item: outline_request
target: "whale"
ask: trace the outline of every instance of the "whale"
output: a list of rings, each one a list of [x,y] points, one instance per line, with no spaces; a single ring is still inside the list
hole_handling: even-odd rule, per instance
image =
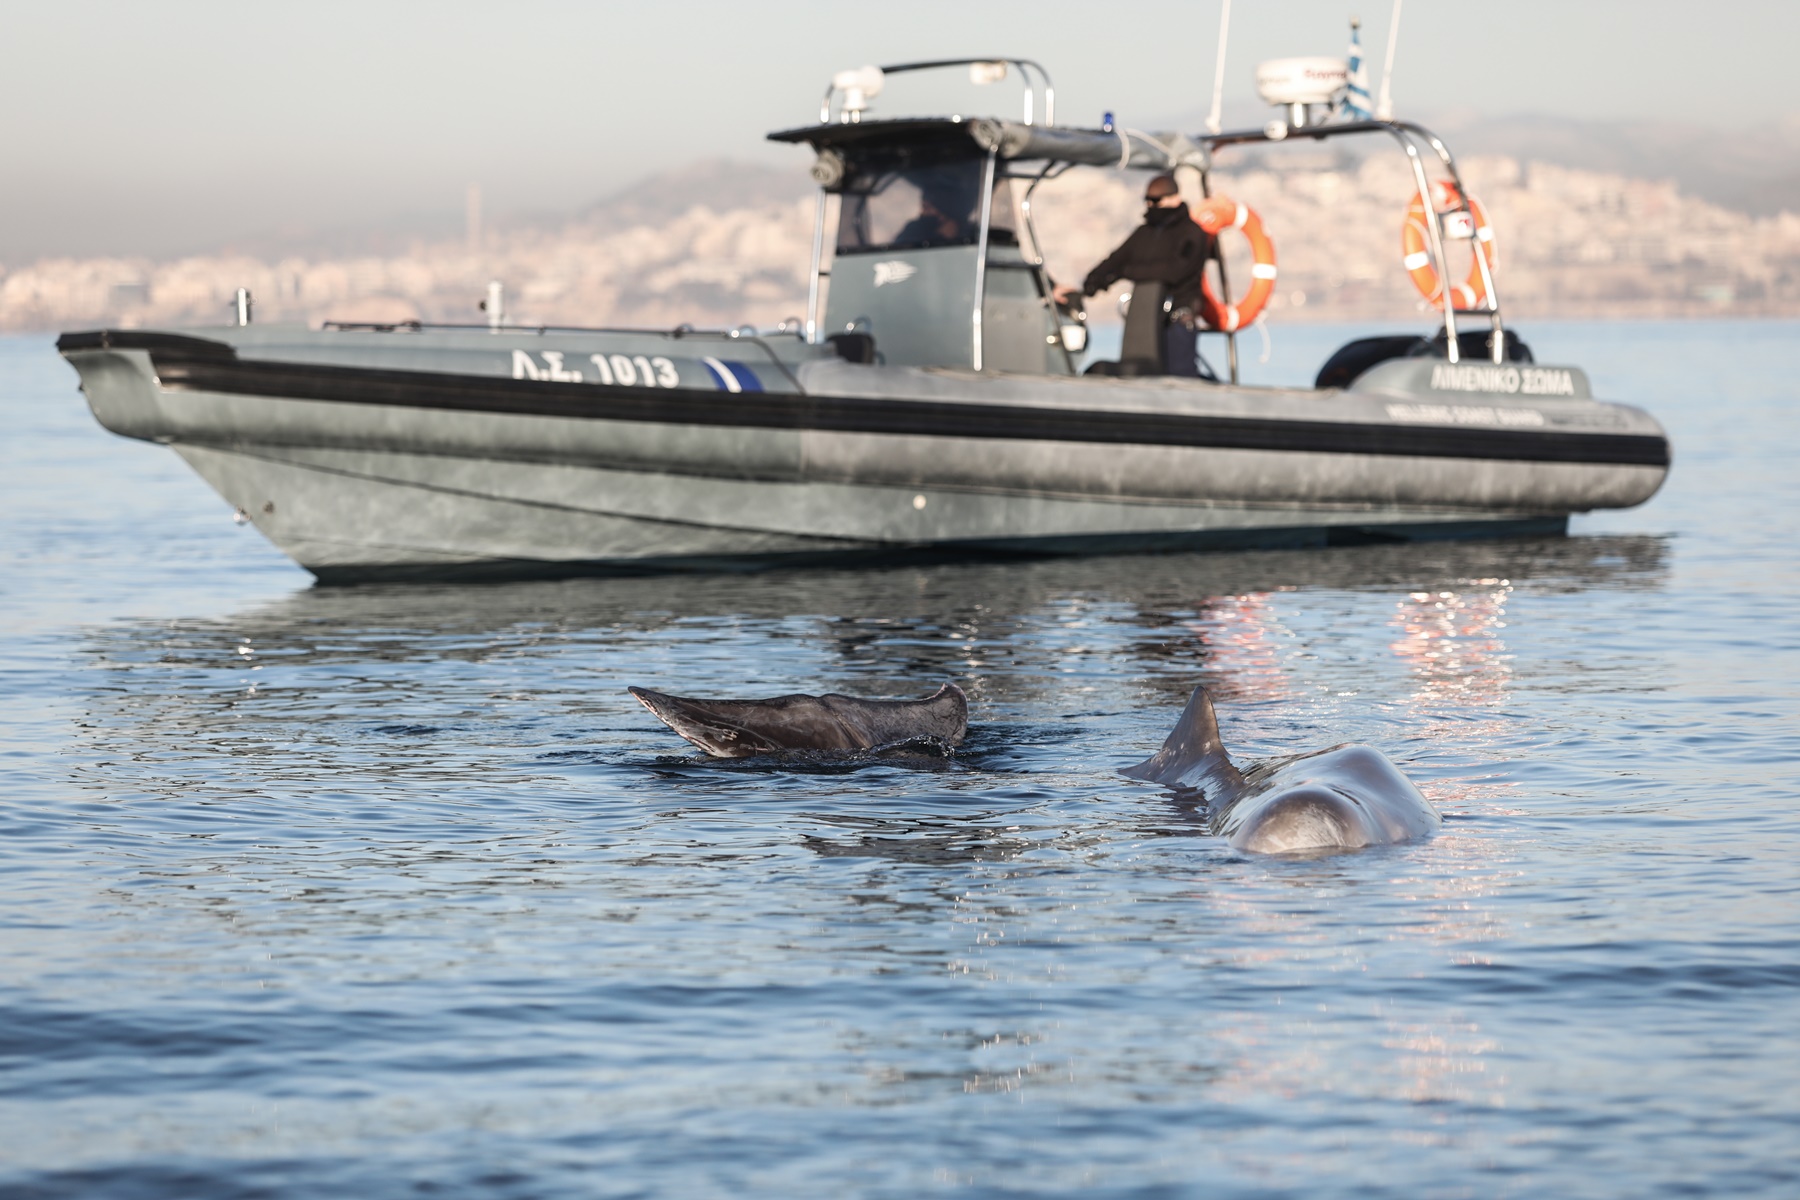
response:
[[[831,693],[821,695],[797,694],[750,700],[688,698],[637,687],[626,690],[679,736],[716,758],[741,758],[763,754],[812,751],[841,754],[874,753],[906,747],[930,747],[945,753],[960,743],[967,733],[967,701],[962,689],[947,682],[932,696],[917,700],[872,700]]]
[[[1401,843],[1431,836],[1443,820],[1414,784],[1383,753],[1367,745],[1347,744],[1258,764],[1244,773],[1232,762],[1221,739],[1213,703],[1204,686],[1198,686],[1162,746],[1149,760],[1121,770],[1121,774],[1204,799],[1211,831],[1239,851],[1261,854],[1343,851]]]

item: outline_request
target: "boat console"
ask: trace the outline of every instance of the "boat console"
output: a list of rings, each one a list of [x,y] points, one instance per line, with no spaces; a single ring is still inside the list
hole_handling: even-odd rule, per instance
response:
[[[1084,315],[1057,309],[1031,211],[1037,186],[1073,167],[1194,172],[1201,196],[1214,198],[1213,153],[1221,147],[1379,135],[1391,138],[1406,156],[1420,194],[1438,200],[1409,215],[1420,246],[1407,259],[1407,269],[1437,282],[1450,279],[1447,248],[1458,239],[1472,242],[1471,285],[1438,285],[1433,299],[1442,314],[1442,335],[1402,352],[1441,353],[1452,363],[1471,353],[1457,323],[1480,323],[1479,354],[1497,363],[1511,361],[1493,266],[1491,229],[1464,188],[1453,157],[1441,139],[1421,126],[1403,121],[1319,121],[1312,116],[1326,95],[1304,81],[1322,74],[1310,60],[1280,60],[1259,70],[1259,88],[1288,115],[1260,129],[1199,134],[1056,126],[1054,91],[1042,66],[1024,59],[948,59],[839,72],[826,92],[818,124],[769,134],[772,141],[809,145],[817,155],[812,171],[818,190],[806,325],[809,341],[821,330],[866,332],[878,347],[878,362],[1069,375],[1086,343]],[[974,83],[999,83],[1015,73],[1023,84],[1023,119],[966,116],[871,118],[872,102],[896,74],[966,69]],[[1348,364],[1375,365],[1372,342],[1339,353],[1320,377],[1341,380]],[[1226,336],[1230,382],[1238,383],[1236,333],[1249,321],[1241,315],[1215,329]],[[1142,374],[1143,356],[1128,353],[1103,374]],[[1273,254],[1254,268],[1252,288],[1275,279]],[[1210,267],[1229,294],[1223,255]],[[1429,163],[1448,176],[1434,188]],[[1135,326],[1156,319],[1141,306]]]

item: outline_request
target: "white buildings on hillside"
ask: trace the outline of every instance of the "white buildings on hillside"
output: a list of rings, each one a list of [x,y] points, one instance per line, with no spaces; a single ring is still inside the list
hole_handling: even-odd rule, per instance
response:
[[[723,194],[717,203],[620,229],[576,221],[562,228],[487,235],[477,253],[467,239],[449,240],[398,256],[265,262],[242,256],[194,257],[166,262],[119,258],[50,259],[0,272],[0,330],[52,330],[94,326],[201,325],[225,321],[238,286],[253,291],[258,320],[483,321],[476,307],[491,277],[507,282],[510,320],[584,325],[771,324],[803,309],[812,217],[811,200],[735,208]],[[1757,219],[1682,195],[1672,185],[1496,157],[1469,159],[1464,173],[1499,235],[1501,296],[1515,317],[1800,313],[1800,214]],[[1418,313],[1421,304],[1399,261],[1402,211],[1413,190],[1402,163],[1390,155],[1334,168],[1278,169],[1222,162],[1217,180],[1224,191],[1258,209],[1277,245],[1282,276],[1270,319],[1394,319]],[[1138,215],[1140,178],[1080,170],[1042,188],[1035,207],[1054,275],[1076,280],[1131,228]],[[1093,311],[1105,320],[1112,306],[1101,303]]]

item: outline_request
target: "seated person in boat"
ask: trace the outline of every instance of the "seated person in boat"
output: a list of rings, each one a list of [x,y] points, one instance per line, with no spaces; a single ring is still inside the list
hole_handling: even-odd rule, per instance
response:
[[[960,244],[971,240],[968,215],[973,200],[956,194],[954,190],[940,186],[926,189],[921,196],[919,214],[906,223],[895,236],[891,246],[895,249],[901,249]]]
[[[1171,376],[1199,377],[1195,327],[1203,269],[1212,252],[1211,237],[1192,219],[1172,174],[1159,174],[1146,184],[1144,223],[1089,273],[1080,287],[1065,284],[1055,289],[1056,300],[1067,305],[1080,297],[1097,295],[1122,278],[1138,284],[1153,282],[1164,284],[1172,307],[1163,333],[1166,369]]]

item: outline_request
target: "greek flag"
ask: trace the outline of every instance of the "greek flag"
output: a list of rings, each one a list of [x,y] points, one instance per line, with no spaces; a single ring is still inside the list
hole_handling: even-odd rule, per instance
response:
[[[1368,120],[1372,118],[1372,109],[1368,87],[1368,81],[1360,43],[1360,22],[1352,19],[1348,53],[1346,89],[1338,105],[1339,116],[1347,120]]]

